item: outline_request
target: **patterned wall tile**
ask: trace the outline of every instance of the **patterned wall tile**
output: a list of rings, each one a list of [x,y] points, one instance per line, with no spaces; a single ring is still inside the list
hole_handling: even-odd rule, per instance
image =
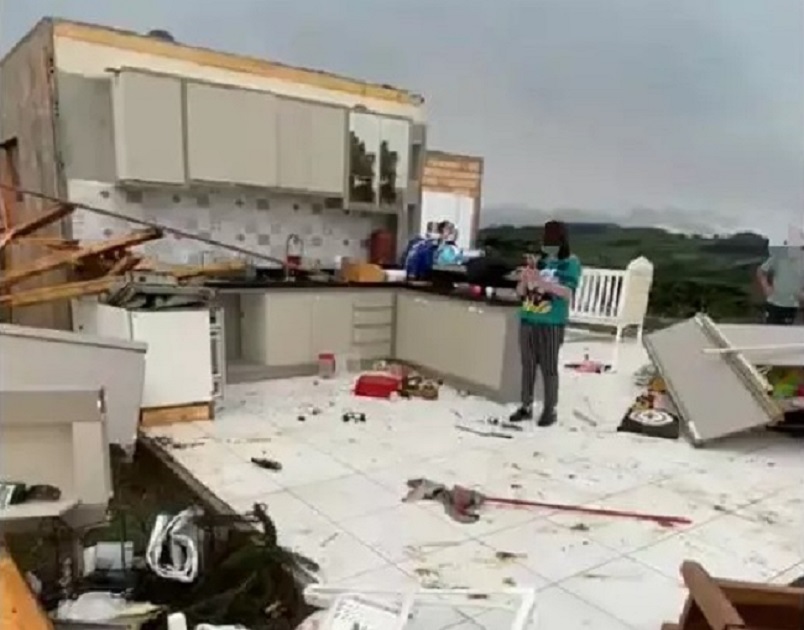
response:
[[[225,190],[196,193],[144,189],[132,195],[106,183],[73,179],[69,183],[69,199],[96,208],[112,210],[133,218],[157,222],[165,226],[241,248],[258,255],[284,258],[287,238],[294,233],[304,240],[305,257],[319,261],[322,266],[331,267],[339,255],[362,260],[367,257],[368,237],[374,229],[389,226],[388,216],[324,208],[310,200],[278,195],[254,194]],[[167,235],[161,240],[141,246],[144,254],[172,264],[198,264],[204,261],[250,257],[223,248],[190,239]],[[102,216],[87,210],[76,210],[72,220],[73,237],[81,241],[93,241],[123,234],[139,227],[128,222]],[[268,264],[254,259],[255,264]]]

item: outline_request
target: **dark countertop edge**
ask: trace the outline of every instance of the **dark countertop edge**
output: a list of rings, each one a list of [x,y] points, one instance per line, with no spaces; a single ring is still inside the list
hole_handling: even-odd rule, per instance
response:
[[[380,290],[380,289],[397,291],[404,290],[471,303],[508,308],[520,306],[519,300],[476,298],[468,295],[446,291],[435,287],[415,285],[403,282],[353,283],[321,283],[300,281],[293,283],[282,283],[259,285],[244,283],[209,283],[204,285],[220,293],[248,293],[274,291],[311,290]]]

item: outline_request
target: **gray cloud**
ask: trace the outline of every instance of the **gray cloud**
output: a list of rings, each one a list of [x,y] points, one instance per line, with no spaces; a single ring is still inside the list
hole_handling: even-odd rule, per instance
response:
[[[634,207],[677,208],[737,225],[779,232],[790,222],[804,223],[804,4],[798,0],[490,0],[404,0],[308,0],[294,3],[253,0],[100,2],[93,0],[7,0],[0,22],[3,49],[42,15],[53,14],[140,30],[163,26],[184,42],[278,59],[406,87],[426,95],[431,123],[431,144],[443,149],[482,154],[487,159],[486,202],[489,206],[515,204],[544,208],[569,207],[596,209],[607,216],[632,213]]]

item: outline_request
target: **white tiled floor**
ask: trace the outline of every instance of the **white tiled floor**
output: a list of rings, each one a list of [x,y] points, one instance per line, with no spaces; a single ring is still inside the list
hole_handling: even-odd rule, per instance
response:
[[[290,379],[228,387],[226,408],[215,421],[152,429],[150,435],[169,437],[168,450],[183,467],[236,510],[246,511],[256,502],[265,503],[279,530],[281,542],[319,562],[324,580],[357,587],[402,588],[413,585],[502,589],[515,585],[537,588],[537,628],[615,630],[658,628],[662,622],[677,618],[685,595],[677,571],[683,559],[698,559],[715,574],[782,583],[804,574],[804,472],[801,443],[765,433],[727,441],[715,448],[693,449],[686,442],[644,438],[615,431],[635,392],[630,374],[646,360],[641,347],[625,344],[618,374],[563,374],[559,425],[546,429],[529,428],[509,440],[480,437],[457,431],[454,426],[508,413],[502,406],[444,388],[439,402],[356,399],[350,393],[351,380]],[[419,477],[476,487],[490,495],[684,516],[694,521],[691,526],[668,528],[647,522],[538,509],[487,508],[478,524],[462,525],[451,520],[437,504],[402,504],[406,480]],[[506,628],[510,620],[501,613],[462,609],[420,612],[412,625],[414,629]],[[575,339],[571,334],[563,352],[566,362],[584,357],[609,360],[611,348],[607,343]],[[250,463],[251,457],[266,457],[281,462],[283,470],[271,473]],[[344,411],[364,411],[367,423],[342,422]],[[594,420],[594,424],[574,417],[575,408]]]

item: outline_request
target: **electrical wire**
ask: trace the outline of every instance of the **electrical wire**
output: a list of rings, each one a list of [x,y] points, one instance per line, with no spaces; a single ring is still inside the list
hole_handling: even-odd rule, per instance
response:
[[[0,190],[4,190],[54,203],[62,204],[103,216],[129,222],[135,224],[160,230],[165,233],[214,246],[244,255],[253,258],[280,265],[283,268],[287,266],[285,261],[278,258],[252,251],[238,246],[225,243],[214,239],[159,223],[155,221],[150,221],[117,212],[96,207],[86,204],[62,199],[41,193],[20,188],[0,183]]]

